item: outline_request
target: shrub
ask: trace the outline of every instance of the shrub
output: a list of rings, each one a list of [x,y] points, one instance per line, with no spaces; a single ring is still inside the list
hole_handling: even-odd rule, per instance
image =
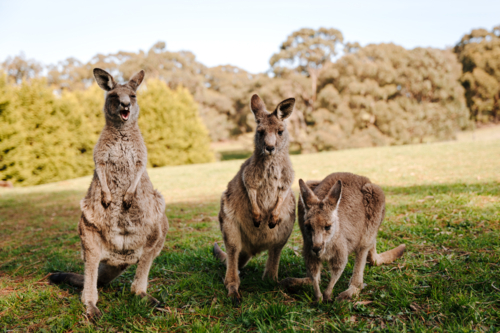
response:
[[[207,130],[199,117],[198,106],[186,88],[179,87],[171,91],[164,82],[156,79],[147,81],[145,89],[141,90],[138,97],[141,113],[139,120],[139,125],[148,149],[148,162],[150,166],[156,167],[168,165],[174,165],[211,162],[215,160],[214,156],[209,147],[210,141]]]
[[[104,94],[95,84],[83,91],[63,92],[60,97],[56,97],[43,78],[23,82],[19,85],[9,85],[5,75],[0,75],[0,180],[9,180],[18,185],[26,186],[40,184],[73,178],[90,174],[94,170],[93,155],[93,148],[104,125],[102,109],[104,102]],[[147,146],[150,166],[172,165],[213,161],[214,157],[209,148],[210,140],[206,129],[199,118],[197,105],[187,90],[182,88],[172,91],[165,84],[158,81],[149,81],[146,88],[140,91],[139,103],[142,114],[138,120]]]

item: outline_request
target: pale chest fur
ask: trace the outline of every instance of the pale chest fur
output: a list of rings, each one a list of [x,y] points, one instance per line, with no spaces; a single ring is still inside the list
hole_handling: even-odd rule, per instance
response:
[[[106,177],[108,182],[108,186],[112,194],[123,195],[131,184],[137,171],[136,165],[140,160],[138,149],[136,148],[137,144],[129,140],[116,140],[108,144],[109,151],[108,152],[106,164]]]
[[[262,212],[267,215],[273,210],[277,202],[280,188],[286,187],[286,181],[283,177],[284,172],[283,168],[286,167],[276,162],[272,161],[262,167],[253,169],[252,175],[251,175],[255,183],[257,191],[257,203]]]

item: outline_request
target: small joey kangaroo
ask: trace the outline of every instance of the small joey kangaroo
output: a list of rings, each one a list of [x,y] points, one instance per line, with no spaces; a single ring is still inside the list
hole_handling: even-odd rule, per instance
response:
[[[106,93],[104,110],[105,126],[94,149],[95,172],[90,187],[85,197],[81,202],[82,213],[78,226],[82,247],[82,255],[85,265],[84,275],[72,273],[54,273],[49,278],[52,283],[66,282],[77,287],[83,287],[82,301],[86,306],[86,312],[89,317],[100,316],[101,312],[96,306],[98,298],[97,287],[108,284],[125,270],[129,265],[138,264],[131,291],[141,297],[146,297],[151,304],[158,304],[157,300],[146,293],[149,271],[153,260],[160,252],[163,246],[168,228],[168,221],[165,215],[165,202],[161,194],[154,189],[146,171],[147,157],[147,150],[137,123],[139,113],[136,92],[144,77],[144,70],[137,73],[125,84],[117,84],[111,75],[102,69],[94,68],[94,76],[98,84]]]
[[[349,299],[358,294],[363,287],[363,273],[367,261],[373,265],[379,265],[392,262],[403,255],[405,248],[404,244],[384,253],[377,254],[376,247],[376,238],[378,230],[385,216],[385,195],[379,186],[372,184],[368,178],[350,173],[333,173],[321,181],[310,181],[306,184],[302,179],[299,180],[300,190],[300,196],[298,210],[299,223],[304,242],[303,251],[308,277],[304,278],[288,278],[281,281],[281,285],[288,288],[312,283],[316,300],[331,301],[332,290],[342,273],[348,261],[348,255],[354,251],[356,255],[353,273],[348,289],[338,295],[337,300]],[[323,295],[319,287],[322,264],[325,260],[328,264],[331,272],[331,279]]]
[[[242,300],[238,290],[240,282],[238,269],[244,267],[253,256],[263,251],[268,251],[268,258],[263,275],[277,281],[280,254],[292,231],[295,219],[295,200],[291,187],[294,177],[294,173],[289,156],[289,136],[285,121],[293,112],[295,101],[294,97],[287,99],[278,104],[274,112],[269,113],[259,95],[252,95],[250,107],[255,117],[257,125],[254,142],[255,148],[252,156],[243,163],[238,173],[229,183],[226,191],[222,193],[219,221],[227,253],[223,252],[216,242],[213,249],[214,255],[226,264],[225,286],[236,307]]]

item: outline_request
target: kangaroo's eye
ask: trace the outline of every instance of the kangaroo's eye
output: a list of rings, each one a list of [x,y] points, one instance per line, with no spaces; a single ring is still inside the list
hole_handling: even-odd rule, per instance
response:
[[[283,133],[283,131],[278,131],[278,133],[281,137]]]
[[[328,231],[331,229],[331,226],[325,226],[325,230]]]
[[[132,95],[129,97],[133,98],[136,98],[136,95]]]
[[[265,134],[265,131],[263,130],[259,130],[258,133],[261,137],[262,136]]]

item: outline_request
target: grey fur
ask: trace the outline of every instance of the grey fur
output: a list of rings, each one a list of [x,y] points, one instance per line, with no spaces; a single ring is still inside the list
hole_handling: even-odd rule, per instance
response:
[[[165,202],[161,194],[154,189],[146,171],[147,157],[147,150],[137,123],[139,108],[135,94],[144,77],[144,70],[136,74],[124,85],[116,84],[112,76],[103,70],[95,68],[94,74],[99,86],[107,91],[104,111],[106,123],[94,150],[95,171],[91,185],[85,197],[81,202],[82,213],[78,227],[82,245],[82,254],[85,265],[85,276],[72,273],[59,273],[51,277],[51,281],[56,283],[65,281],[77,286],[83,286],[82,301],[87,307],[87,315],[98,316],[100,312],[96,305],[98,299],[97,286],[107,284],[122,273],[130,265],[138,263],[136,274],[131,289],[137,295],[148,298],[151,303],[159,302],[146,293],[149,271],[153,260],[160,252],[163,246],[168,228],[168,221],[165,215]]]
[[[282,281],[282,285],[288,288],[312,283],[316,300],[331,300],[332,289],[340,277],[347,263],[349,254],[355,252],[356,258],[353,273],[348,289],[339,295],[337,299],[348,299],[357,294],[363,287],[363,273],[367,261],[374,265],[389,263],[402,256],[405,248],[404,244],[381,254],[376,253],[376,236],[385,214],[385,195],[379,186],[372,184],[368,178],[348,173],[333,173],[321,181],[310,181],[306,183],[299,179],[301,192],[298,207],[299,224],[304,240],[303,255],[306,265],[308,278],[288,278]],[[331,273],[331,280],[323,295],[319,286],[321,270],[323,260],[328,263]]]
[[[264,272],[263,279],[266,275],[277,281],[280,256],[282,249],[286,243],[292,231],[295,220],[295,201],[291,187],[294,177],[294,173],[288,152],[289,138],[284,120],[292,113],[295,99],[288,99],[281,102],[273,113],[267,112],[264,103],[257,95],[252,95],[250,106],[256,118],[257,126],[255,137],[255,147],[253,155],[244,162],[236,176],[229,182],[227,190],[222,194],[219,216],[220,227],[222,232],[227,254],[222,251],[216,243],[214,247],[214,255],[227,265],[225,283],[229,295],[237,305],[240,301],[239,289],[240,281],[237,269],[243,267],[254,255],[267,250],[269,255]]]

